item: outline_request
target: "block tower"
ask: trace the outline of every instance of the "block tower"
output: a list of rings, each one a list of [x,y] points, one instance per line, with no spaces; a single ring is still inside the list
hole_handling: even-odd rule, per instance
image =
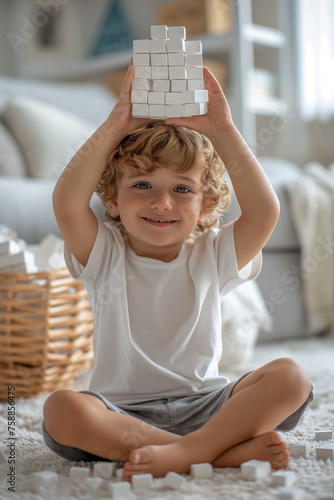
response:
[[[132,106],[132,113],[134,117],[157,119],[164,119],[178,117],[188,117],[196,115],[202,115],[207,113],[208,92],[205,88],[203,77],[202,41],[186,41],[186,27],[168,27],[164,25],[151,26],[151,39],[133,40],[133,62],[135,69],[135,74],[132,84],[131,98]]]

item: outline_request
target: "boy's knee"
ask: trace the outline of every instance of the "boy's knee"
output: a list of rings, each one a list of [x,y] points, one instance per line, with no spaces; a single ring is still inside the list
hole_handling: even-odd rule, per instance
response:
[[[49,396],[44,405],[43,411],[45,428],[54,440],[62,444],[67,444],[62,442],[69,432],[71,433],[75,433],[78,427],[78,420],[80,412],[80,405],[77,400],[75,391],[68,390],[64,389],[65,390],[57,390]]]
[[[304,402],[308,397],[311,391],[312,387],[309,377],[304,367],[297,361],[291,358],[283,358],[276,360],[276,367],[282,388],[285,390],[286,394],[293,398],[297,398]]]

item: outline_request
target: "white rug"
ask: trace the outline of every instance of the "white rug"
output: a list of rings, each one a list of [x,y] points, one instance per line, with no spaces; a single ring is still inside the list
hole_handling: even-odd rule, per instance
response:
[[[298,477],[295,487],[301,490],[301,500],[334,500],[334,461],[316,461],[315,453],[314,429],[329,428],[334,429],[334,339],[312,339],[284,343],[258,346],[252,360],[241,370],[227,373],[232,380],[249,369],[254,368],[278,357],[289,356],[299,360],[307,369],[314,385],[316,398],[307,411],[302,422],[295,431],[283,435],[286,441],[307,443],[307,458],[292,459],[288,469],[296,472]],[[16,413],[17,439],[15,448],[16,458],[15,483],[16,493],[8,491],[7,477],[10,465],[6,463],[0,465],[0,476],[1,480],[0,499],[36,500],[41,499],[104,499],[111,498],[106,481],[95,491],[83,481],[76,483],[69,478],[69,468],[76,464],[68,462],[57,456],[45,446],[41,432],[42,410],[46,396],[28,399],[18,399],[16,403]],[[133,500],[155,499],[192,500],[210,499],[229,500],[271,500],[277,497],[280,488],[270,487],[270,478],[253,482],[246,482],[241,479],[240,469],[215,469],[213,480],[195,480],[186,475],[186,482],[177,493],[163,486],[161,480],[155,480],[153,489],[130,494]],[[54,493],[41,491],[38,493],[33,489],[32,472],[50,470],[58,473],[61,479],[58,489]],[[7,404],[1,403],[0,409],[1,448],[8,458],[7,443]],[[76,390],[87,388],[88,375],[86,374],[72,387]]]

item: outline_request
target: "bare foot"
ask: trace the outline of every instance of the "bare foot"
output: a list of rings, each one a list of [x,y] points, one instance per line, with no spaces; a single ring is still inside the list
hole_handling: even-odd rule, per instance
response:
[[[155,446],[155,445],[146,446],[131,452],[129,457],[129,461],[124,464],[124,468],[122,480],[130,481],[132,475],[150,473],[155,477],[163,477],[170,471],[176,472],[180,474],[185,473],[189,473],[191,462],[192,464],[190,449],[187,450],[179,441],[175,443]]]
[[[278,433],[274,431],[271,431],[255,437],[230,449],[219,457],[213,462],[213,467],[239,467],[244,462],[253,459],[268,461],[271,463],[273,469],[281,469],[287,467],[290,461],[290,456],[288,444],[283,441]]]
[[[138,474],[150,473],[155,477],[163,477],[170,471],[176,472],[180,474],[190,472],[190,464],[199,462],[194,460],[194,453],[187,447],[183,446],[182,439],[178,442],[166,445],[154,446],[146,446],[136,450],[132,451],[129,457],[129,461],[125,463],[122,480],[127,481],[131,481],[131,475]],[[286,468],[290,460],[290,456],[287,445],[276,432],[271,431],[251,439],[230,449],[212,462],[214,467],[238,467],[244,462],[253,459],[269,461],[274,469]],[[208,461],[204,459],[203,462]]]

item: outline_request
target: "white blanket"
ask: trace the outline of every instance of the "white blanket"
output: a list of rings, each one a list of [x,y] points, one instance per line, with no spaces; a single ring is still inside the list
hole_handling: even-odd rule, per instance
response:
[[[286,185],[290,201],[293,218],[301,247],[300,276],[303,280],[303,289],[308,321],[310,329],[313,333],[331,329],[334,334],[334,164],[328,169],[317,163],[309,163],[305,168],[303,177]]]

